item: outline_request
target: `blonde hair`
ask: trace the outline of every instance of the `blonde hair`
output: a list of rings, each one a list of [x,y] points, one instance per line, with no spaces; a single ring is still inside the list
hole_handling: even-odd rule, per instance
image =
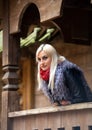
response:
[[[50,73],[50,76],[48,86],[49,89],[50,87],[52,91],[54,87],[54,81],[55,73],[58,62],[58,61],[62,61],[66,59],[65,58],[59,55],[53,46],[49,44],[44,44],[40,45],[41,46],[37,49],[36,54],[36,61],[38,62],[38,55],[41,51],[45,51],[43,52],[47,53],[47,55],[51,57],[52,61],[51,59]],[[42,83],[42,79],[40,77],[40,67],[38,63],[38,74],[37,73],[38,84],[39,90],[41,87]]]

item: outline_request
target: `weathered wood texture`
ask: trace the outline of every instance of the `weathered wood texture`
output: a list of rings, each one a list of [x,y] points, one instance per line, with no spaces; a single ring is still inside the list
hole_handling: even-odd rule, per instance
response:
[[[17,92],[12,91],[8,92],[10,91],[6,91],[2,92],[2,104],[1,119],[1,130],[10,130],[9,125],[9,121],[10,123],[8,116],[8,112],[11,111],[15,111],[19,110],[18,100],[18,96]]]
[[[20,66],[21,64],[21,70],[23,70],[19,73],[21,73],[20,76],[21,80],[20,78],[20,86],[19,84],[20,87],[18,91],[20,95],[20,103],[21,109],[26,109],[24,110],[28,109],[32,109],[34,106],[34,84],[35,86],[34,79],[34,68],[33,70],[34,67],[33,60],[29,58],[25,58],[23,59],[22,60]]]
[[[56,1],[48,0],[42,0],[44,1],[36,0],[25,0],[27,1],[23,0],[21,1],[13,0],[15,1],[10,0],[10,33],[12,33],[20,31],[19,29],[19,25],[21,21],[20,21],[23,16],[24,11],[26,11],[27,7],[32,3],[38,8],[38,12],[40,15],[40,20],[41,22],[54,18],[58,16],[60,16],[61,7],[62,3],[62,0],[54,0]]]
[[[5,15],[4,14],[3,23],[3,28],[4,26],[3,31],[3,50],[2,61],[2,65],[4,66],[13,64],[11,65],[16,65],[18,64],[19,52],[18,54],[19,50],[20,44],[19,36],[17,35],[10,35],[10,23],[11,25],[10,20],[10,9],[9,11],[10,7],[9,8],[10,4],[8,0],[6,0],[5,3],[3,10]]]
[[[29,113],[31,114],[27,115],[26,111],[23,112],[26,113],[26,114],[22,116],[20,110],[19,114],[18,113],[18,112],[13,113],[9,113],[9,119],[11,119],[12,123],[12,130],[17,130],[15,129],[20,130],[48,130],[46,129],[53,130],[57,130],[61,128],[64,128],[66,130],[72,130],[74,126],[75,127],[78,127],[76,128],[80,127],[80,130],[89,130],[88,127],[91,126],[92,126],[92,108],[80,108],[81,105],[76,104],[78,105],[77,106],[75,105],[77,109],[76,111],[75,109],[64,111],[64,108],[66,107],[46,108],[45,108],[41,109],[41,107],[38,111],[38,114],[36,111],[36,109],[33,111],[36,112],[36,113],[32,114],[31,110],[28,111],[30,111]],[[70,105],[70,109],[71,108],[74,106]],[[91,106],[92,107],[92,104],[90,104]],[[40,110],[41,113],[39,113]],[[17,115],[16,117],[17,113],[18,115],[18,117]],[[87,105],[89,106],[88,103]],[[79,110],[78,109],[79,106]],[[45,111],[43,110],[45,109]]]
[[[2,92],[2,86],[1,88],[2,84],[2,79],[1,81],[2,77],[2,73],[3,75],[2,71],[2,67],[1,69],[2,63],[1,57],[0,59],[0,118],[1,116],[1,104],[2,106],[1,102]]]

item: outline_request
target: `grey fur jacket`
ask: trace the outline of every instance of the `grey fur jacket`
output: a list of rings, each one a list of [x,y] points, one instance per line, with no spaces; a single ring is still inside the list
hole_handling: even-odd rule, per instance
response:
[[[70,101],[73,105],[73,103],[90,102],[92,101],[92,93],[86,81],[82,71],[77,65],[65,59],[63,62],[61,62],[58,64],[56,69],[54,82],[55,84],[53,91],[52,90],[48,88],[48,82],[44,81],[43,82],[42,86],[41,88],[44,94],[48,97],[51,102],[52,103],[56,103],[54,102],[61,103],[59,102],[63,99]]]

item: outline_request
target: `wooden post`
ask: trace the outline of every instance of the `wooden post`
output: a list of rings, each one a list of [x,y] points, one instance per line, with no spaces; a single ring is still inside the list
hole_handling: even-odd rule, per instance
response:
[[[25,110],[34,108],[34,81],[35,83],[34,78],[35,80],[34,73],[34,59],[30,58],[26,58],[28,57],[24,58],[25,59],[21,60],[22,68],[22,74],[21,78],[22,76],[22,81],[21,86],[19,90],[20,95],[21,93],[21,98],[23,102],[22,103],[21,105],[23,106],[20,108]],[[22,86],[22,90],[21,88]]]
[[[13,35],[10,34],[10,21],[9,23],[10,17],[10,13],[9,15],[10,10],[9,9],[9,4],[10,6],[9,0],[5,0],[4,3],[3,12],[4,10],[3,14],[4,12],[3,25],[3,48],[2,63],[4,74],[4,75],[2,79],[4,83],[2,95],[2,104],[1,121],[1,130],[12,130],[12,123],[10,119],[8,118],[8,114],[10,111],[14,111],[19,109],[18,106],[19,108],[18,99],[18,94],[16,90],[18,89],[18,77],[16,71],[17,73],[18,67],[18,59],[19,53],[18,55],[19,49],[19,38],[18,33],[16,36],[15,34]]]

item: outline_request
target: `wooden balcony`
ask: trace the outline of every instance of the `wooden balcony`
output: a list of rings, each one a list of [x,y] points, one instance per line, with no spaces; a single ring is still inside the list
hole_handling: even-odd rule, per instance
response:
[[[83,103],[70,105],[66,106],[52,107],[53,106],[49,107],[39,108],[27,110],[12,112],[8,113],[8,115],[10,122],[10,129],[8,130],[92,130],[92,104],[91,102],[89,103]]]

